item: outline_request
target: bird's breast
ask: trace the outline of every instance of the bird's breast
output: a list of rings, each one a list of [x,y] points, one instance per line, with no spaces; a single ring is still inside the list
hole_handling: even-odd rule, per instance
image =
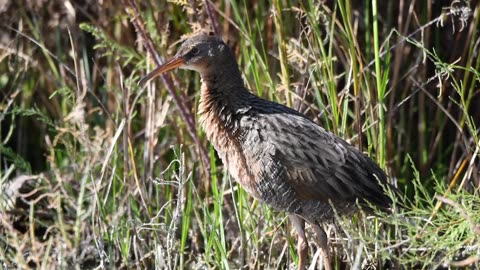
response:
[[[217,108],[219,109],[205,108],[207,104],[200,102],[200,123],[205,133],[207,138],[213,145],[224,165],[237,182],[238,182],[246,189],[248,193],[259,199],[259,195],[254,185],[256,179],[254,171],[256,163],[252,161],[251,156],[246,153],[246,148],[250,148],[245,144],[246,129],[240,126],[240,120],[239,116],[227,113],[228,109]],[[219,110],[224,114],[218,114]]]
[[[255,181],[255,176],[252,170],[253,163],[250,156],[244,151],[246,146],[243,142],[242,133],[244,132],[240,130],[233,132],[231,127],[227,125],[217,116],[211,113],[206,113],[201,115],[200,122],[207,137],[207,138],[216,150],[218,155],[229,172],[237,182],[238,182],[254,197],[259,198],[259,195],[254,185]],[[236,119],[231,121],[237,121]]]
[[[249,194],[262,201],[278,209],[285,210],[297,207],[292,203],[294,199],[294,191],[285,180],[287,176],[285,169],[282,165],[281,160],[275,159],[276,146],[272,144],[262,128],[262,120],[249,116],[231,116],[232,123],[228,124],[224,122],[225,117],[220,117],[212,113],[205,112],[201,116],[201,124],[206,133],[206,135],[215,148],[219,156],[231,175],[240,183]]]

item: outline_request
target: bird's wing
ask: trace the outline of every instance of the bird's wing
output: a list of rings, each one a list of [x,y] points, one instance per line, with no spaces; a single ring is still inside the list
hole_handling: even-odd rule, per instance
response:
[[[345,201],[366,200],[381,206],[388,206],[390,200],[384,193],[381,183],[386,185],[386,175],[372,160],[340,138],[329,132],[298,113],[293,114],[289,111],[285,113],[272,113],[263,115],[266,119],[262,133],[276,150],[271,153],[271,158],[283,167],[285,180],[295,191],[300,199],[307,200],[333,201],[340,200]]]

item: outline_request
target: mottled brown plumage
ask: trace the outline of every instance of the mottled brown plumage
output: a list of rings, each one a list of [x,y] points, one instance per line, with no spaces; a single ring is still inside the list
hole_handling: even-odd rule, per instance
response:
[[[368,202],[387,209],[392,201],[383,192],[382,185],[387,185],[386,175],[373,161],[348,143],[313,122],[300,113],[287,107],[255,96],[246,89],[232,51],[220,38],[207,35],[197,35],[185,40],[174,58],[158,68],[141,80],[142,84],[163,72],[177,67],[195,70],[201,74],[202,84],[199,112],[201,125],[230,173],[247,191],[251,195],[279,210],[286,211],[299,234],[298,250],[299,254],[299,270],[305,266],[307,243],[304,231],[305,221],[312,225],[320,240],[320,244],[325,258],[325,268],[329,269],[327,250],[327,235],[319,225],[334,219],[333,205],[339,214],[346,214],[354,210],[357,203]]]

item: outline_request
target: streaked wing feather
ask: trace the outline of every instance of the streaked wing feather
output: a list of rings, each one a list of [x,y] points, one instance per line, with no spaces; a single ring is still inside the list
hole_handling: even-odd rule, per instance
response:
[[[325,130],[300,114],[288,112],[277,112],[264,115],[267,124],[264,130],[265,135],[276,148],[274,159],[280,160],[286,171],[286,180],[302,200],[336,201],[340,200],[345,201],[366,200],[381,206],[388,206],[389,201],[379,183],[386,184],[386,177],[383,171],[370,159],[340,138]]]

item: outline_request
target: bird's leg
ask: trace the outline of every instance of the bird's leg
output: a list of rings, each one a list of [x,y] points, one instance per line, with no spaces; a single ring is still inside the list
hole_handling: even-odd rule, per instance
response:
[[[325,270],[331,270],[330,261],[329,263],[328,244],[328,237],[326,233],[323,229],[323,228],[318,225],[312,225],[313,228],[319,240],[319,243],[323,257]]]
[[[294,214],[289,214],[289,217],[296,230],[298,234],[297,252],[299,257],[298,268],[299,270],[303,270],[304,269],[307,257],[308,247],[308,242],[305,233],[305,220]]]

